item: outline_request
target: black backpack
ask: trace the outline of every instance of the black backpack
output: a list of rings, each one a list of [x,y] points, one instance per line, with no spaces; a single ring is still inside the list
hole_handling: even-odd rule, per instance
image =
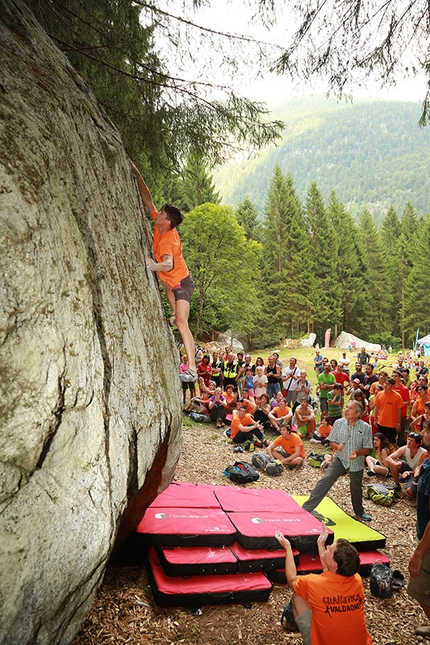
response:
[[[266,453],[255,453],[252,457],[252,464],[257,468],[265,472],[269,475],[278,475],[282,473],[284,469],[282,463],[278,460],[274,460]]]
[[[236,483],[243,484],[255,481],[259,479],[259,474],[251,465],[246,462],[238,461],[233,465],[229,466],[224,470],[224,474],[232,481]]]
[[[370,590],[373,596],[384,598],[388,598],[392,596],[393,592],[393,573],[389,567],[385,564],[380,562],[375,562],[371,568],[370,577]]]

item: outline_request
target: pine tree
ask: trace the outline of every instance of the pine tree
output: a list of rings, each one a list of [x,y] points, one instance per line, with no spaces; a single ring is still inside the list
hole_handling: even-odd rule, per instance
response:
[[[405,283],[405,310],[404,325],[405,335],[409,341],[414,341],[417,328],[420,328],[423,333],[430,332],[430,309],[428,305],[428,299],[430,279],[430,263],[426,260],[428,253],[428,242],[430,234],[430,215],[427,215],[422,221],[422,225],[420,228],[420,233],[417,237],[414,252],[417,259],[411,269]]]
[[[332,223],[329,218],[321,195],[314,180],[309,188],[306,199],[306,217],[311,237],[311,242],[314,259],[313,263],[315,282],[312,296],[315,319],[315,329],[317,336],[322,337],[329,326],[333,333],[337,323],[341,320],[341,287],[338,275],[338,238]]]
[[[255,205],[247,195],[244,200],[240,201],[237,206],[235,212],[238,223],[242,226],[248,239],[252,239],[260,242],[262,234],[261,228],[261,224],[258,211]]]
[[[215,189],[213,178],[209,173],[203,157],[199,153],[193,152],[187,156],[186,163],[177,186],[179,193],[179,197],[177,204],[184,212],[188,212],[205,203],[219,204],[221,200],[219,193]]]
[[[340,308],[339,332],[343,330],[358,335],[360,332],[362,313],[365,309],[365,293],[363,289],[363,282],[359,255],[358,234],[357,228],[350,213],[346,209],[343,203],[339,201],[333,189],[330,194],[327,212],[330,221],[337,237],[337,254],[335,270],[340,287]]]
[[[372,216],[368,210],[364,209],[359,218],[360,245],[361,249],[363,264],[363,277],[367,293],[367,303],[366,310],[362,312],[365,318],[363,329],[368,333],[375,330],[389,330],[392,334],[392,321],[389,321],[387,307],[387,280],[381,244]]]

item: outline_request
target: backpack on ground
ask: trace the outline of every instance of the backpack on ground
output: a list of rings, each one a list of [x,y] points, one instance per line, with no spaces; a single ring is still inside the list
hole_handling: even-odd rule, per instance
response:
[[[379,562],[375,562],[371,568],[370,577],[370,590],[373,596],[384,598],[388,598],[392,596],[393,592],[393,574],[390,568],[386,564]]]
[[[374,503],[378,505],[387,506],[391,506],[395,500],[395,491],[381,484],[376,483],[367,486],[367,497]]]
[[[246,462],[239,461],[229,466],[224,470],[224,474],[232,481],[241,484],[248,483],[259,480],[259,473],[251,465]]]
[[[209,423],[211,420],[209,416],[205,414],[201,414],[196,412],[191,412],[189,416],[193,421],[201,423]]]
[[[310,453],[308,456],[308,462],[311,466],[319,468],[324,461],[324,453]]]
[[[269,475],[278,475],[282,473],[284,469],[282,463],[278,460],[274,460],[266,453],[255,453],[252,457],[252,464],[258,469],[263,471]]]

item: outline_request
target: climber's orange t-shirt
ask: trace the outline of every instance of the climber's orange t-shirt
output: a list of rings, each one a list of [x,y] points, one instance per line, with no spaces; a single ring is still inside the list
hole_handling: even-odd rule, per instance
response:
[[[168,230],[161,235],[158,225],[155,225],[153,241],[154,256],[157,263],[162,262],[162,255],[169,255],[173,257],[173,268],[168,272],[159,272],[160,279],[168,285],[171,289],[177,286],[179,282],[189,275],[189,271],[182,254],[182,246],[180,238],[176,228]],[[155,210],[151,215],[154,221],[156,217]]]
[[[362,581],[358,574],[347,577],[329,571],[319,574],[311,574],[299,576],[294,583],[294,591],[309,602],[312,608],[311,637],[312,645],[355,645],[372,645],[372,640],[366,628],[364,609],[365,596]]]

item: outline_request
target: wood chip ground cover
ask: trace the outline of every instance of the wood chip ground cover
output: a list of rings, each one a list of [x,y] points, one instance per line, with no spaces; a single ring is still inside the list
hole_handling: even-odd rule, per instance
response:
[[[169,644],[232,645],[279,645],[283,643],[290,645],[302,643],[300,635],[283,631],[280,623],[280,611],[292,595],[287,586],[275,585],[268,603],[254,603],[250,609],[240,605],[203,607],[201,616],[194,615],[186,608],[159,609],[154,602],[144,567],[135,563],[126,566],[110,565],[93,605],[92,610],[72,645],[132,644],[136,645],[165,643]],[[184,416],[182,455],[174,478],[178,481],[230,485],[222,470],[240,456],[251,463],[251,454],[235,455],[233,445],[211,424],[197,424]],[[426,622],[423,612],[404,590],[394,593],[390,599],[377,599],[370,594],[368,578],[364,578],[367,625],[375,645],[401,645],[425,641],[413,633],[415,627]],[[399,569],[408,579],[407,564],[416,543],[415,532],[415,505],[402,493],[400,499],[389,509],[365,500],[365,510],[372,515],[371,526],[387,537],[384,553],[390,558],[392,569]],[[302,469],[288,470],[277,478],[261,474],[259,481],[246,487],[254,487],[286,490],[292,494],[309,494],[322,472],[306,463]],[[348,476],[343,476],[332,489],[329,495],[348,513],[353,514],[350,500]],[[315,446],[306,442],[306,453],[314,451]]]

